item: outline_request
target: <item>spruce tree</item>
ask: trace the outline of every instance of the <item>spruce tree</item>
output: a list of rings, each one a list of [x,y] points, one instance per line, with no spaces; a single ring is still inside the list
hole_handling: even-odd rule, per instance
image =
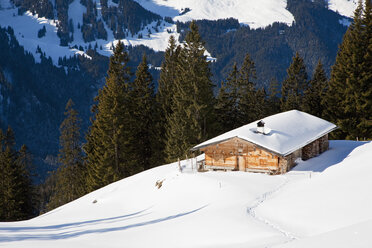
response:
[[[308,88],[304,91],[304,97],[302,106],[302,110],[306,112],[319,117],[323,117],[324,108],[323,101],[325,97],[326,92],[328,88],[328,80],[324,71],[323,66],[320,60],[319,60],[314,72],[312,79],[310,80]]]
[[[239,106],[241,98],[239,94],[240,84],[239,76],[240,77],[239,71],[236,63],[234,63],[232,68],[225,82],[222,82],[217,98],[217,102],[215,107],[216,115],[218,121],[219,127],[218,126],[219,133],[225,132],[241,126],[240,119],[240,112]]]
[[[113,54],[110,58],[110,62],[105,86],[100,90],[96,99],[97,105],[92,108],[95,115],[92,121],[92,125],[86,138],[87,142],[84,146],[87,164],[86,164],[88,173],[87,178],[87,186],[89,191],[97,189],[124,177],[131,175],[132,168],[128,168],[127,164],[130,159],[131,154],[128,146],[130,142],[128,139],[129,125],[127,122],[129,115],[127,108],[129,104],[129,91],[130,69],[127,64],[129,60],[127,52],[124,49],[123,43],[118,42]]]
[[[296,54],[293,58],[291,64],[287,70],[287,76],[282,84],[281,93],[281,111],[286,111],[290,110],[295,109],[301,110],[303,94],[307,87],[307,74],[304,62],[297,51]]]
[[[133,168],[132,174],[133,173],[148,169],[154,166],[152,163],[156,162],[151,159],[155,156],[154,152],[157,147],[153,145],[156,143],[155,128],[155,100],[153,79],[149,71],[147,60],[144,54],[142,61],[138,67],[136,73],[136,77],[132,85],[131,94],[131,117],[133,125],[131,125],[131,135],[133,135],[132,153],[136,164]]]
[[[210,79],[211,75],[209,64],[206,59],[205,52],[204,43],[201,39],[196,23],[193,21],[190,25],[190,30],[186,36],[184,45],[180,52],[179,59],[177,65],[177,73],[175,86],[176,90],[174,94],[172,106],[172,113],[167,119],[167,132],[166,153],[169,161],[181,158],[190,153],[190,148],[195,145],[208,138],[215,128],[213,124],[214,120],[213,106],[214,102],[213,89],[213,85]]]
[[[66,105],[65,112],[65,118],[60,127],[60,148],[58,158],[60,164],[55,176],[56,176],[56,182],[50,202],[48,204],[48,209],[50,210],[74,200],[82,196],[86,192],[85,187],[85,181],[86,173],[83,162],[83,154],[81,146],[80,125],[81,121],[78,116],[78,112],[73,108],[74,104],[70,98]]]
[[[227,83],[225,82],[221,82],[221,86],[219,90],[219,92],[217,96],[215,108],[216,118],[218,121],[218,125],[217,130],[218,128],[218,133],[223,133],[227,131],[227,130],[231,130],[232,128],[235,124],[233,117],[234,109],[234,103],[231,98],[229,92],[228,94]]]
[[[160,104],[162,108],[162,112],[164,113],[164,117],[168,116],[172,113],[173,97],[176,90],[175,86],[177,75],[177,65],[181,47],[176,45],[176,41],[174,36],[170,36],[168,47],[165,52],[164,58],[164,62],[162,63],[160,76],[158,84],[158,89],[157,100]]]
[[[273,78],[272,78],[269,85],[268,93],[267,106],[266,115],[272,115],[280,112],[280,97],[279,99],[280,91],[280,86],[277,80]]]
[[[328,93],[325,101],[326,109],[325,113],[328,118],[340,127],[339,131],[334,135],[338,138],[356,139],[357,138],[372,138],[372,124],[371,117],[372,109],[371,105],[372,93],[371,73],[372,69],[371,60],[371,3],[367,0],[364,4],[360,1],[358,6],[354,13],[354,19],[344,36],[337,55],[335,64],[332,69]]]
[[[239,106],[239,115],[238,120],[239,126],[244,125],[251,122],[256,120],[262,115],[260,103],[262,99],[258,99],[263,95],[257,93],[255,88],[256,70],[255,65],[253,61],[247,53],[246,55],[243,64],[240,70],[240,75],[238,81],[239,86],[238,90]]]
[[[172,112],[173,100],[176,89],[177,68],[178,58],[180,53],[181,47],[176,45],[176,40],[172,35],[169,40],[168,46],[165,52],[164,60],[161,67],[160,77],[158,83],[158,90],[156,96],[156,103],[157,107],[155,111],[157,121],[155,126],[157,138],[156,139],[158,142],[158,150],[157,148],[158,159],[157,159],[160,163],[165,162],[166,159],[165,148],[167,140],[167,136],[163,134],[165,134],[168,127],[167,123],[167,119],[171,117]]]
[[[35,210],[36,196],[35,188],[32,181],[32,171],[34,171],[33,158],[26,145],[22,145],[17,155],[16,163],[17,167],[18,183],[19,188],[17,197],[20,204],[21,213],[22,219],[27,219],[32,217],[36,214]]]
[[[33,206],[32,202],[33,190],[29,168],[30,162],[26,147],[24,145],[18,153],[15,149],[15,143],[14,134],[11,128],[9,127],[5,135],[0,129],[0,210],[0,221],[11,221],[20,220],[31,217],[33,214]]]
[[[16,158],[16,152],[14,149],[14,137],[11,130],[9,128],[5,135],[0,129],[1,154],[0,152],[0,210],[0,221],[6,221],[17,220],[21,213],[20,209],[17,203],[17,195],[18,185],[16,171],[16,166],[15,162]]]

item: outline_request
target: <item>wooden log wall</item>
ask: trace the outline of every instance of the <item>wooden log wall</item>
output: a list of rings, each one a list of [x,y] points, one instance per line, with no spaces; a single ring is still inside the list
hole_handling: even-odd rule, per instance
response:
[[[315,156],[327,150],[329,146],[328,134],[299,149],[285,157],[279,156],[254,144],[238,138],[234,138],[201,149],[199,149],[205,153],[205,161],[206,169],[240,170],[243,171],[258,171],[274,173],[284,173],[290,170],[296,165],[295,161],[298,157],[306,160]]]
[[[303,160],[307,160],[318,155],[323,152],[327,150],[328,150],[329,144],[328,138],[328,134],[314,141],[302,148],[302,158]]]
[[[279,167],[279,157],[266,150],[262,149],[251,143],[237,138],[232,138],[232,139],[213,145],[201,149],[205,154],[205,162],[207,169],[218,169],[252,171],[278,171]]]

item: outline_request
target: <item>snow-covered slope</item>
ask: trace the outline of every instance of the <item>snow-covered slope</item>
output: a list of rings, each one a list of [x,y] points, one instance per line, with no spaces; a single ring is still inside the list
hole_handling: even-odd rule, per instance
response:
[[[184,170],[180,173],[177,163],[161,166],[122,180],[107,186],[46,214],[28,221],[5,223],[0,223],[0,246],[9,248],[22,247],[38,248],[49,247],[109,247],[236,247],[330,247],[334,244],[343,244],[336,247],[372,247],[372,237],[368,234],[372,225],[372,199],[369,190],[372,186],[371,173],[372,175],[372,142],[334,141],[330,143],[330,150],[315,158],[302,162],[292,171],[284,175],[273,176],[242,172],[212,172],[198,173],[190,168],[195,166],[195,162],[183,162]],[[155,186],[156,182],[163,182],[160,188]]]
[[[0,5],[0,26],[3,27],[11,26],[13,29],[19,43],[28,51],[34,54],[36,61],[40,61],[40,55],[36,52],[38,45],[47,56],[52,58],[56,65],[59,57],[69,57],[75,54],[83,54],[88,57],[85,52],[89,46],[94,47],[96,42],[99,48],[102,47],[102,50],[96,50],[103,55],[110,56],[112,53],[112,44],[116,44],[117,40],[115,40],[112,32],[107,26],[108,40],[97,39],[95,42],[85,43],[83,39],[81,31],[77,27],[79,23],[82,24],[82,17],[86,10],[86,7],[80,4],[80,0],[74,0],[69,7],[69,18],[73,19],[74,29],[74,41],[67,47],[60,46],[60,40],[57,34],[57,22],[44,18],[39,18],[28,11],[23,15],[19,17],[17,8],[8,0],[1,0]],[[157,28],[158,32],[154,31],[155,23],[148,24],[140,33],[144,37],[139,40],[138,35],[130,35],[122,40],[126,45],[145,45],[157,51],[164,51],[168,44],[169,37],[173,35],[177,40],[179,35],[176,31],[176,25],[162,21],[161,25]],[[46,33],[44,37],[38,39],[38,32],[44,25],[46,28]],[[73,48],[76,44],[77,47],[83,47],[84,51]],[[100,9],[100,0],[95,0],[96,4]],[[148,37],[148,30],[151,30],[152,35]]]
[[[169,1],[159,0],[135,0],[147,9],[158,14],[171,17],[175,20],[183,22],[189,21],[195,19],[200,19],[215,20],[233,17],[239,20],[240,23],[246,24],[253,28],[265,27],[275,22],[282,22],[291,25],[294,20],[293,16],[286,8],[286,0],[261,0],[259,1],[253,0],[175,0]]]
[[[297,233],[302,236],[315,235],[362,222],[372,219],[372,195],[370,191],[372,166],[372,143],[360,147],[338,164],[329,168],[315,177],[307,180],[295,182],[288,186],[288,189],[273,197],[259,207],[258,212],[286,229]],[[318,157],[308,163],[321,163],[321,157]],[[354,142],[345,142],[343,146],[354,146]],[[270,210],[274,206],[280,215]],[[293,171],[288,174],[297,173],[297,171]],[[299,170],[300,166],[294,170]],[[333,150],[328,152],[332,154]]]
[[[339,13],[342,15],[349,17],[353,17],[353,13],[357,6],[358,2],[357,0],[328,0],[329,8],[334,11]]]

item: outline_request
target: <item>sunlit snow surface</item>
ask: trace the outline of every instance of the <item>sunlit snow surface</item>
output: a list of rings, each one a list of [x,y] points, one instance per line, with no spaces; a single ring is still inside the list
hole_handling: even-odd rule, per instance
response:
[[[330,141],[330,150],[317,157],[304,162],[300,161],[294,170],[284,175],[273,176],[242,172],[196,172],[190,168],[196,164],[185,161],[181,164],[185,168],[180,172],[177,163],[162,166],[146,171],[104,187],[60,208],[28,221],[8,223],[0,223],[0,247],[15,248],[33,248],[128,247],[161,247],[165,248],[190,247],[227,247],[284,247],[371,247],[372,241],[371,233],[372,221],[372,195],[369,191],[372,187],[372,143],[348,141]],[[162,187],[156,188],[155,183],[162,180]]]
[[[222,19],[233,17],[239,20],[240,23],[246,24],[253,28],[265,27],[275,22],[282,22],[291,25],[294,20],[293,16],[286,8],[287,3],[286,0],[214,0],[135,0],[148,10],[161,14],[163,16],[168,16],[182,22],[201,19],[213,20]]]
[[[357,6],[358,2],[358,0],[328,0],[329,6],[330,9],[341,14],[342,15],[349,17],[353,17],[353,13]]]

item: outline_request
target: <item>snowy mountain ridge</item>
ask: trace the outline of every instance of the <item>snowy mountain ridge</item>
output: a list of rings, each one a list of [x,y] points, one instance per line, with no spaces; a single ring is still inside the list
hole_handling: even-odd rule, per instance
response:
[[[0,223],[0,245],[8,248],[29,247],[71,247],[148,247],[236,247],[280,247],[284,248],[295,247],[350,247],[369,248],[372,244],[370,233],[372,225],[372,196],[369,191],[372,186],[371,176],[372,142],[338,141],[331,141],[329,150],[317,157],[306,161],[298,161],[298,165],[291,171],[285,174],[273,176],[257,173],[235,172],[196,172],[194,160],[181,161],[182,172],[177,163],[156,167],[107,186],[43,215],[27,221],[4,223]],[[204,159],[200,155],[197,160]]]
[[[101,39],[97,39],[92,42],[84,42],[81,30],[79,26],[83,21],[83,15],[86,11],[86,7],[81,4],[79,0],[75,0],[69,5],[68,12],[68,18],[72,20],[73,26],[73,40],[68,47],[60,46],[60,41],[57,35],[57,21],[44,18],[40,18],[28,11],[22,15],[18,15],[18,10],[10,0],[0,0],[0,23],[1,27],[11,26],[19,42],[28,51],[34,54],[36,61],[40,61],[39,56],[36,51],[38,47],[57,64],[58,58],[64,56],[68,57],[77,54],[86,54],[86,50],[90,47],[92,48],[96,46],[99,53],[103,55],[108,56],[112,54],[112,48],[118,40],[114,38],[112,30],[103,21],[107,34],[107,40]],[[287,1],[283,0],[263,0],[259,1],[251,0],[206,0],[202,1],[198,0],[189,0],[185,1],[177,0],[168,1],[158,0],[134,0],[143,7],[162,17],[170,17],[174,21],[186,22],[195,19],[217,20],[232,17],[239,20],[240,24],[247,25],[254,29],[265,27],[275,22],[280,22],[290,25],[294,22],[294,17],[286,8]],[[145,45],[157,51],[164,51],[167,46],[170,35],[174,35],[176,39],[180,36],[176,29],[176,25],[163,20],[159,23],[154,22],[145,26],[142,30],[135,34],[129,33],[127,37],[122,40],[126,45]],[[356,6],[356,1],[342,0],[329,0],[329,8],[342,14],[348,16],[352,16],[352,13]],[[100,0],[93,0],[98,10],[98,20],[102,19]],[[44,37],[38,38],[38,32],[44,25],[47,29]],[[110,0],[107,6],[116,6],[118,5]]]

